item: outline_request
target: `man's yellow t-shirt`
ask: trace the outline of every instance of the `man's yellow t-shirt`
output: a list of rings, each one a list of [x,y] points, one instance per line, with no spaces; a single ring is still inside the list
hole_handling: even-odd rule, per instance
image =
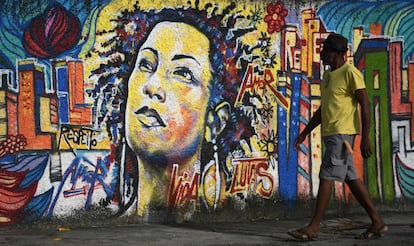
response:
[[[337,134],[360,134],[360,124],[358,108],[358,102],[354,94],[356,90],[365,88],[364,78],[361,72],[357,68],[352,65],[345,63],[345,64],[333,71],[325,71],[321,85],[321,126],[322,136],[327,136]]]

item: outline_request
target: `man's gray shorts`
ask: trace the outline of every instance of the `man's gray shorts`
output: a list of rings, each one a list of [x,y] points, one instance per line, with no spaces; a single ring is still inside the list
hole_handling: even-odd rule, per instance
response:
[[[355,180],[359,178],[354,166],[353,155],[352,153],[348,153],[344,142],[346,139],[353,148],[354,142],[354,135],[349,135],[337,134],[339,135],[324,136],[323,139],[326,148],[321,167],[319,175],[319,179],[340,181],[341,182]]]

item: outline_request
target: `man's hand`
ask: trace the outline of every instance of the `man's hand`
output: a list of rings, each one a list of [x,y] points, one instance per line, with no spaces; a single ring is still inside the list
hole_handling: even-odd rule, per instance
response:
[[[367,158],[371,156],[372,154],[371,146],[370,141],[369,135],[370,121],[370,104],[368,100],[366,89],[360,89],[355,91],[355,96],[357,99],[361,107],[362,137],[360,149],[361,150],[361,154],[363,158]]]
[[[304,135],[302,131],[295,140],[294,145],[295,150],[298,151],[299,151],[299,145],[305,140],[306,136],[305,133]]]
[[[294,145],[295,150],[298,151],[299,151],[299,146],[305,139],[308,134],[316,127],[321,123],[321,108],[319,107],[315,112],[309,122],[305,128],[298,136],[295,140]]]
[[[372,155],[372,151],[369,137],[363,137],[361,141],[360,149],[362,157],[365,158],[367,158],[371,156]]]

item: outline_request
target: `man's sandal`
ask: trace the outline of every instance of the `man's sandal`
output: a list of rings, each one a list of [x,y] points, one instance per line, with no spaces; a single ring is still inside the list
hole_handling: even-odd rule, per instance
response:
[[[309,241],[313,241],[317,240],[317,234],[313,235],[308,232],[303,229],[305,228],[300,228],[302,229],[292,230],[294,231],[289,231],[288,234],[296,239],[297,239],[304,242]]]
[[[372,227],[369,228],[364,232],[358,236],[357,235],[356,239],[377,239],[383,237],[388,230],[388,228],[385,224],[383,225],[377,229]]]

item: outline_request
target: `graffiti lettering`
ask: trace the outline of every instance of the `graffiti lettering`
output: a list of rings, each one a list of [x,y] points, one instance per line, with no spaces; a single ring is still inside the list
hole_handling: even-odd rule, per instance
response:
[[[178,173],[178,164],[173,164],[172,176],[170,185],[169,198],[169,202],[168,202],[170,209],[184,203],[192,200],[196,200],[198,196],[198,186],[200,174],[199,172],[195,172],[192,177],[184,170],[183,175],[179,176]]]
[[[90,149],[93,147],[97,146],[98,142],[96,138],[94,138],[94,131],[90,129],[80,128],[72,128],[67,126],[63,126],[61,132],[61,139],[63,136],[63,138],[68,145],[73,148],[76,146],[78,148],[86,149]]]
[[[236,101],[236,105],[240,104],[246,92],[250,92],[251,94],[256,90],[263,90],[263,91],[267,88],[275,95],[280,105],[288,109],[289,104],[286,98],[278,91],[272,85],[275,80],[271,70],[267,68],[263,70],[263,75],[257,74],[255,72],[253,65],[249,65],[242,82],[241,88],[238,94]]]
[[[245,192],[249,193],[254,192],[265,198],[269,198],[273,191],[273,178],[271,174],[267,172],[269,166],[266,158],[253,158],[251,159],[234,159],[233,164],[235,167],[233,178],[231,184],[230,192],[233,194]]]
[[[59,186],[57,194],[54,199],[49,212],[49,217],[53,211],[54,207],[66,181],[69,180],[70,185],[71,185],[70,189],[64,190],[62,195],[66,198],[81,195],[87,195],[86,203],[85,204],[85,208],[89,208],[92,198],[93,193],[97,188],[102,188],[109,197],[112,197],[115,189],[113,183],[107,184],[104,179],[108,176],[108,172],[110,163],[108,158],[103,159],[99,157],[97,159],[97,163],[95,164],[85,157],[76,157],[64,173],[62,181]]]

